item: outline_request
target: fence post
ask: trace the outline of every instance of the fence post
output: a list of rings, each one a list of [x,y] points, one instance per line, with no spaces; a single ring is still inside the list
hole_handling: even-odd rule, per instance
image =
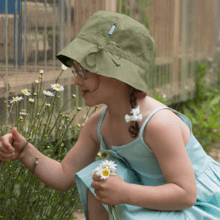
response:
[[[188,5],[188,0],[184,0],[183,2],[182,0],[182,17],[181,21],[182,25],[181,32],[181,58],[180,81],[180,99],[185,101],[188,97],[187,91],[188,85],[187,77],[188,73],[187,69],[188,65],[188,37],[189,39],[188,30],[188,26],[189,22],[188,17],[188,9],[187,11]]]
[[[174,1],[175,6],[174,13],[174,33],[173,58],[173,71],[172,88],[173,96],[177,95],[179,92],[178,93],[179,88],[178,84],[179,66],[179,45],[180,27],[180,0],[176,0]]]
[[[213,39],[215,43],[214,42],[213,55],[213,64],[212,68],[214,69],[216,80],[220,82],[220,74],[216,67],[219,67],[220,65],[220,49],[219,51],[220,45],[220,13],[220,4],[219,0],[215,0],[214,4],[215,6],[215,28],[214,39]],[[217,63],[217,66],[213,66],[216,65]]]
[[[116,0],[106,0],[106,10],[109,11],[115,11],[116,13]]]

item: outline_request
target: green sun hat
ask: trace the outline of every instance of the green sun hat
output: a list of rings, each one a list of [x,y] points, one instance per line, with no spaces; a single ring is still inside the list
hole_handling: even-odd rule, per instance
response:
[[[89,71],[96,74],[117,79],[139,90],[144,91],[147,95],[147,77],[149,73],[152,73],[156,55],[156,45],[154,39],[150,35],[149,30],[143,25],[129,16],[111,11],[98,11],[91,16],[84,25],[73,41],[70,43],[58,53],[57,57],[62,63],[68,67],[73,66],[73,60],[77,61],[80,65]]]

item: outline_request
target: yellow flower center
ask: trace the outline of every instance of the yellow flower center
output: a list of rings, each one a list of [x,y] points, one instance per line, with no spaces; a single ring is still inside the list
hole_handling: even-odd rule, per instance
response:
[[[14,101],[18,101],[18,98],[15,98]]]
[[[60,89],[60,86],[56,85],[56,88]]]
[[[103,170],[103,174],[104,176],[108,176],[109,172],[108,170]]]
[[[106,167],[110,167],[110,165],[106,164]]]
[[[25,96],[27,93],[25,90],[24,92]]]

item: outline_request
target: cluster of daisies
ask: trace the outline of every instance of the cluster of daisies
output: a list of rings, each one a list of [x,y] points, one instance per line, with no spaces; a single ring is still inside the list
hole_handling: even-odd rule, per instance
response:
[[[64,91],[64,87],[57,83],[58,84],[51,84],[51,88],[56,91],[60,91],[58,92]],[[23,100],[23,97],[18,97],[18,96],[16,97],[12,97],[12,100],[10,100],[10,103],[13,103]],[[51,97],[55,95],[52,92],[44,90],[43,92],[46,96]],[[26,89],[22,90],[22,92],[25,96],[29,96],[32,94],[27,90],[29,89],[24,88]],[[34,100],[33,98],[29,98],[29,102],[32,102],[33,104]],[[41,75],[45,72],[42,70],[40,70],[40,73]],[[39,82],[39,80],[36,80],[35,83],[38,84]],[[62,67],[62,70],[64,70],[64,67]]]
[[[59,92],[64,91],[64,87],[57,83],[55,84],[51,84],[51,88],[54,90]],[[17,96],[16,97],[12,97],[12,100],[10,100],[10,103],[17,103],[17,102],[22,100],[25,98]],[[54,95],[53,93],[49,91],[43,90],[43,93],[48,97],[53,97]],[[30,96],[31,94],[28,90],[27,88],[26,88],[22,90],[22,93],[26,96]],[[42,78],[42,76],[44,73],[43,69],[42,71],[41,69],[39,72],[41,76],[38,78]],[[34,98],[29,98],[29,101],[30,103],[34,103]],[[67,68],[66,66],[62,65],[62,71],[66,70]],[[24,112],[20,112],[21,115],[28,115],[28,114]],[[35,83],[38,84],[40,83],[39,80],[35,80]],[[38,94],[34,93],[34,97],[35,96]]]
[[[54,90],[59,91],[59,92],[64,91],[64,87],[59,84],[51,84],[51,88]],[[23,97],[18,97],[18,96],[16,97],[12,97],[12,101],[11,99],[10,103],[13,103],[23,100]],[[26,89],[22,90],[22,92],[25,96],[29,96],[32,94],[27,90],[29,89]],[[44,89],[43,93],[47,96],[50,96],[51,97],[55,95],[51,92],[49,91],[45,91]],[[66,67],[63,63],[61,67],[62,71],[64,71],[69,68],[67,67]],[[41,76],[38,78],[41,78],[44,73],[43,69],[42,71],[41,69],[39,72]],[[34,99],[33,98],[29,98],[29,102],[34,102]],[[39,82],[39,80],[36,80],[35,83],[38,84]]]
[[[59,84],[52,84],[51,87],[53,90],[60,91],[58,92],[64,91],[64,87]],[[12,97],[12,100],[9,102],[12,103],[17,102],[23,100],[23,97],[18,97],[18,96],[16,97]],[[22,90],[22,92],[25,96],[29,96],[32,94],[27,90],[29,89],[26,89]],[[47,96],[50,96],[51,97],[55,95],[51,92],[49,91],[45,91],[44,89],[43,93]],[[29,98],[29,102],[34,102],[34,99],[33,98]]]
[[[117,165],[113,162],[115,161],[111,161],[105,160],[100,163],[99,168],[98,166],[95,170],[91,171],[92,173],[98,175],[96,176],[101,176],[101,179],[106,179],[111,175],[116,175],[117,168],[116,167]]]

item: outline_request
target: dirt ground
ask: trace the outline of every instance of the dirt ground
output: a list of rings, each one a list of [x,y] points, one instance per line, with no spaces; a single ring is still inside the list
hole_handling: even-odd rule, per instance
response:
[[[84,217],[84,212],[83,214],[81,210],[78,210],[72,215],[77,218],[74,219],[79,220],[86,220],[85,215]]]

